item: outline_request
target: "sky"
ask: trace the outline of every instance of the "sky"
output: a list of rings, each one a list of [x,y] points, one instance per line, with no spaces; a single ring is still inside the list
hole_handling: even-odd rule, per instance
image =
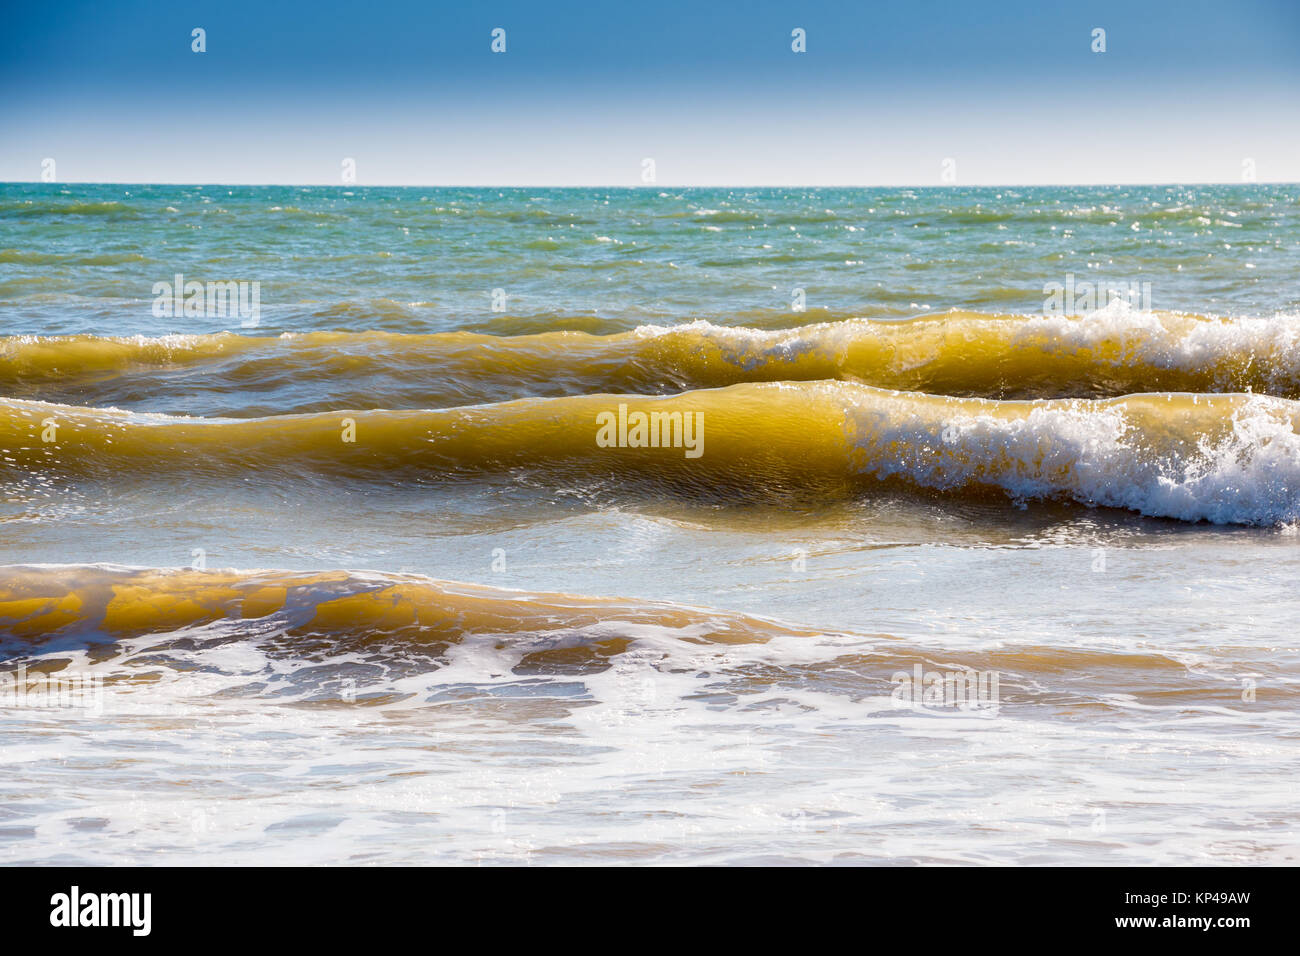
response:
[[[38,181],[48,158],[60,182],[341,184],[347,159],[361,185],[644,185],[648,159],[658,185],[884,185],[1238,182],[1250,171],[1259,181],[1300,182],[1300,0],[889,1],[645,0],[626,2],[344,2],[287,0],[7,2],[0,30],[0,181]],[[505,52],[492,52],[493,29],[505,30]],[[792,50],[794,29],[804,30],[806,52]],[[195,28],[205,31],[205,52],[192,50]],[[1096,29],[1105,30],[1105,52],[1094,52]]]

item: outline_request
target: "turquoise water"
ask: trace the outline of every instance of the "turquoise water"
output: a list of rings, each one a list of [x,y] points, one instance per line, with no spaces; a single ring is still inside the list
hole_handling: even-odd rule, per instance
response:
[[[5,666],[100,679],[100,707],[20,707],[0,694],[0,862],[683,862],[1276,863],[1300,860],[1293,778],[1300,736],[1300,549],[1300,186],[747,190],[584,190],[30,185],[0,184],[0,652]],[[665,395],[706,416],[700,462],[604,455],[584,398]],[[491,587],[492,626],[432,639],[429,624],[389,633],[366,617],[318,613],[333,601],[385,592],[398,575],[437,605],[451,581]],[[1001,697],[993,709],[895,706],[893,676],[922,670],[997,673]],[[259,283],[260,315],[154,315],[154,284],[185,279]],[[1149,284],[1150,301],[1066,319],[1044,316],[1047,285],[1075,281]],[[256,570],[332,572],[271,613],[231,610],[224,588],[261,586]],[[556,592],[675,612],[642,618],[622,605],[595,622],[557,610],[541,621],[524,613]],[[188,576],[175,594],[127,569],[234,569],[210,597]],[[736,625],[747,640],[704,637],[737,613],[788,626]],[[143,625],[109,618],[106,594],[136,609]],[[337,437],[345,415],[358,426],[355,445]],[[1146,413],[1128,392],[1160,392]]]
[[[1220,315],[1266,315],[1300,308],[1300,195],[1294,185],[1228,186],[761,190],[332,188],[328,187],[80,186],[0,184],[0,294],[8,334],[144,334],[213,332],[229,327],[219,320],[160,323],[150,314],[151,286],[178,273],[206,280],[260,281],[266,330],[375,329],[404,332],[471,330],[509,334],[565,328],[604,332],[701,318],[721,324],[770,328],[847,316],[897,317],[956,308],[994,312],[1041,311],[1044,285],[1066,276],[1150,282],[1153,307]],[[790,311],[795,287],[806,292],[806,312]],[[492,311],[491,289],[505,290],[505,312]]]

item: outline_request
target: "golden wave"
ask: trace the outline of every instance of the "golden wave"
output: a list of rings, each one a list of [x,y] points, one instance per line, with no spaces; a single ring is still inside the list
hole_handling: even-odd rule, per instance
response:
[[[228,621],[271,624],[291,635],[347,635],[370,639],[398,637],[429,643],[452,642],[474,635],[552,635],[562,646],[566,634],[582,634],[584,647],[607,654],[623,650],[638,630],[651,627],[686,640],[725,643],[761,642],[779,635],[809,635],[817,632],[790,628],[752,616],[664,603],[517,591],[429,579],[419,575],[340,571],[311,572],[117,568],[101,566],[15,566],[0,568],[0,632],[35,642],[53,635],[79,634],[120,639]]]
[[[508,336],[460,332],[416,335],[385,332],[314,332],[270,338],[230,334],[122,338],[70,337],[13,337],[0,340],[0,389],[14,395],[62,399],[77,394],[90,403],[147,399],[149,381],[134,392],[113,389],[117,378],[179,368],[201,371],[209,388],[250,393],[302,378],[322,383],[332,395],[357,393],[349,385],[364,381],[367,396],[378,407],[430,407],[498,400],[521,394],[559,395],[598,391],[644,393],[719,387],[746,382],[844,380],[901,390],[999,398],[1106,397],[1146,391],[1259,392],[1300,399],[1300,322],[1291,317],[1231,319],[1122,309],[1073,318],[952,312],[900,321],[854,319],[776,330],[726,327],[703,322],[607,335],[570,331]],[[303,400],[309,408],[319,407],[320,395]]]
[[[246,419],[198,419],[0,399],[0,462],[11,481],[62,475],[129,480],[157,473],[293,480],[306,473],[348,479],[404,482],[529,472],[573,482],[639,483],[703,499],[800,494],[851,494],[881,482],[949,494],[994,494],[1019,499],[1051,498],[1124,508],[1150,515],[1228,523],[1275,524],[1300,518],[1300,403],[1260,395],[1157,393],[1106,399],[999,401],[891,391],[845,382],[741,384],[668,396],[593,395],[522,399],[496,404],[433,410],[335,412]]]

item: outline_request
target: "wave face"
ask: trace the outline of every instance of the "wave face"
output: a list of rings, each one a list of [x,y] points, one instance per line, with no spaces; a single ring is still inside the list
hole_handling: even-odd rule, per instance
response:
[[[996,401],[893,392],[844,382],[742,384],[664,397],[589,395],[437,410],[325,413],[239,420],[206,420],[0,399],[0,447],[9,475],[80,476],[125,482],[165,472],[191,476],[316,475],[383,481],[439,481],[487,475],[539,475],[557,482],[633,484],[712,500],[853,494],[882,483],[957,496],[999,494],[1015,500],[1058,499],[1190,521],[1269,525],[1300,518],[1300,403],[1266,396],[1163,393],[1102,400]]]
[[[421,335],[380,332],[319,332],[266,338],[223,333],[156,337],[13,337],[0,340],[0,389],[11,396],[213,415],[250,415],[363,407],[435,407],[500,401],[525,395],[555,396],[595,392],[662,393],[751,382],[845,380],[891,389],[994,398],[1108,397],[1148,391],[1258,392],[1300,398],[1300,318],[1234,319],[1139,311],[1117,305],[1083,317],[995,315],[959,312],[894,321],[856,319],[777,330],[726,327],[702,321],[676,326],[649,326],[611,336],[569,331],[505,337],[466,332]]]
[[[652,629],[686,640],[722,643],[762,642],[774,637],[816,633],[788,628],[745,615],[688,608],[660,602],[634,602],[556,594],[512,592],[478,585],[435,581],[417,575],[368,572],[304,572],[118,568],[109,566],[0,568],[0,630],[20,639],[37,642],[57,635],[122,640],[230,621],[264,630],[274,628],[290,637],[325,637],[453,643],[471,636],[525,637],[553,642],[553,658],[562,659],[565,647],[575,649],[574,657],[620,651],[640,632]]]
[[[27,660],[44,649],[156,655],[161,662],[169,651],[191,651],[227,636],[274,643],[283,658],[344,663],[351,652],[371,650],[378,659],[399,660],[404,649],[417,649],[444,657],[455,645],[473,642],[510,651],[513,672],[577,672],[608,667],[618,657],[657,648],[669,658],[761,650],[763,645],[800,645],[846,648],[878,674],[871,689],[878,692],[891,668],[910,667],[921,651],[895,636],[791,626],[755,615],[668,602],[528,591],[433,579],[418,574],[365,571],[208,570],[100,565],[0,565],[0,632],[7,653]],[[967,648],[959,654],[964,668],[1031,675],[1061,675],[1077,670],[1157,674],[1162,683],[1185,665],[1178,657],[1138,650],[1059,648],[1032,644],[1019,648]]]

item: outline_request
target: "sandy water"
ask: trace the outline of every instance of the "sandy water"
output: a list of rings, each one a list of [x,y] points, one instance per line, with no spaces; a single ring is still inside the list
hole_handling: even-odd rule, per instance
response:
[[[1291,420],[1300,200],[1294,187],[653,193],[0,186],[0,364],[7,410],[0,524],[0,647],[11,682],[0,697],[0,861],[82,863],[419,862],[1277,863],[1297,861],[1297,475]],[[288,414],[421,410],[500,434],[503,399],[547,397],[514,425],[524,441],[576,396],[684,394],[707,417],[704,465],[584,453],[578,466],[484,456],[456,475],[425,466],[426,418],[379,447],[361,422],[357,447],[291,455],[265,437],[292,432]],[[954,365],[911,373],[932,391],[1036,402],[1143,392],[1270,392],[1270,426],[1228,413],[1212,421],[1235,440],[1198,451],[1183,407],[1155,420],[1085,411],[1011,427],[973,406],[886,421],[890,446],[867,436],[859,383],[915,364],[863,364],[870,326],[845,337],[842,322],[938,315]],[[1152,281],[1154,309],[1209,317],[1210,327],[1119,310],[1009,346],[973,337],[969,317],[1039,314],[1043,286],[1070,273]],[[221,333],[266,338],[246,360],[154,358],[88,366],[64,340],[31,358],[31,336],[111,337]],[[480,344],[401,339],[467,330],[507,337],[565,329],[606,337],[703,321],[678,350],[603,360],[526,342],[488,363]],[[254,329],[222,316],[154,316],[152,286],[175,275],[261,282],[262,316]],[[997,675],[997,695],[968,707],[898,698],[917,666],[922,674]],[[740,401],[750,382],[842,379],[822,431],[765,391]],[[708,352],[725,328],[805,329],[822,322],[834,327],[795,342],[752,339]],[[304,356],[275,344],[321,330],[398,335],[385,347],[345,337]],[[793,471],[837,479],[803,483],[760,455],[764,441],[808,444]],[[222,429],[199,441],[162,413],[220,425],[271,419],[263,437]],[[113,405],[144,415],[96,434],[75,410]],[[440,581],[480,585],[484,620],[467,615]],[[56,402],[62,438],[43,443],[31,401]],[[955,378],[963,341],[989,363]],[[283,572],[333,572],[285,590]],[[807,289],[809,311],[790,311],[793,288]],[[507,311],[492,312],[491,289],[507,289]],[[593,619],[574,603],[612,599]]]

